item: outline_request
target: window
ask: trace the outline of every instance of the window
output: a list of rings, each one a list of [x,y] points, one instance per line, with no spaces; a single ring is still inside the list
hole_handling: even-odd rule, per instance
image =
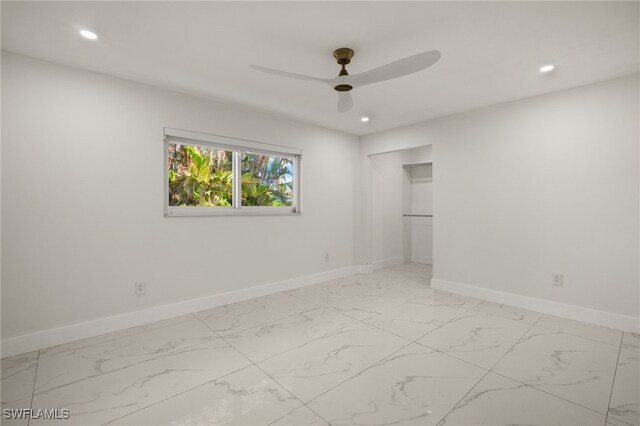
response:
[[[232,169],[232,163],[233,151],[219,150],[211,148],[179,143],[169,143],[168,148],[169,207],[208,206],[233,206]]]
[[[293,206],[293,160],[289,158],[277,156],[251,153],[244,153],[242,157],[241,167],[242,171],[242,206]]]
[[[180,130],[165,128],[165,214],[171,216],[201,215],[272,214],[286,214],[299,213],[299,175],[300,151],[293,148]]]

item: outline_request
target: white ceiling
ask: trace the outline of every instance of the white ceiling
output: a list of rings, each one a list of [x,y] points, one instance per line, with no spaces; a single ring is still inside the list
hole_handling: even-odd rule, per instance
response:
[[[2,49],[180,91],[265,109],[275,114],[355,134],[365,134],[485,106],[600,81],[639,72],[639,2],[85,2],[2,2]],[[329,86],[309,81],[291,80],[258,72],[248,66],[254,64],[328,78],[340,71],[331,54],[338,47],[352,47],[356,52],[348,71],[355,74],[425,50],[440,50],[443,58],[431,68],[416,74],[354,90],[355,109],[347,113],[336,112],[337,95]],[[78,29],[90,29],[99,35],[99,41],[91,42],[78,36]],[[556,71],[546,75],[538,73],[539,66],[549,63],[556,64]],[[372,120],[364,125],[358,118],[366,113]]]

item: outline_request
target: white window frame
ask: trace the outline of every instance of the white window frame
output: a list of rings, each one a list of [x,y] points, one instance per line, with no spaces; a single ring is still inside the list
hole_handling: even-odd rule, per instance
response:
[[[164,215],[170,217],[236,215],[294,215],[301,214],[300,203],[300,173],[301,149],[223,136],[164,127],[164,165],[163,169],[164,185]],[[168,148],[171,143],[179,143],[233,152],[232,173],[233,189],[232,206],[186,206],[182,207],[169,205],[169,180],[167,175],[168,155]],[[293,191],[292,206],[241,206],[241,158],[244,153],[271,155],[292,160],[293,166]]]

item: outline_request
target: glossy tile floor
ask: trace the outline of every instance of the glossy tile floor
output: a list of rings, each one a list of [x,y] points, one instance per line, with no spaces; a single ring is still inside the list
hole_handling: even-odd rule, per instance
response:
[[[2,408],[69,409],[70,419],[53,421],[31,420],[30,424],[120,425],[191,424],[294,425],[512,425],[640,425],[640,336],[429,289],[431,271],[427,265],[405,264],[366,275],[353,276],[59,346],[2,360]],[[28,420],[3,420],[2,424],[28,424]]]

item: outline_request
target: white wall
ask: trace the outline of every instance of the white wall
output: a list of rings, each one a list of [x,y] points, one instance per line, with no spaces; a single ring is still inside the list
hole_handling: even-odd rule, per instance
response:
[[[2,54],[2,339],[152,307],[353,265],[355,234],[360,214],[353,195],[359,187],[359,146],[357,137],[270,116],[257,112],[10,54]],[[302,148],[301,184],[302,216],[165,218],[163,214],[163,126],[180,128]],[[134,297],[133,282],[146,281],[147,295]],[[330,262],[324,263],[324,252],[330,252]]]
[[[496,299],[500,298],[583,319],[640,330],[639,199],[640,195],[638,75],[496,106],[362,137],[363,185],[367,187],[367,154],[433,143],[434,175],[434,282],[448,288]],[[564,273],[564,287],[552,287],[551,276],[555,272]],[[362,230],[364,245],[359,252],[365,259],[368,227],[365,219]]]

